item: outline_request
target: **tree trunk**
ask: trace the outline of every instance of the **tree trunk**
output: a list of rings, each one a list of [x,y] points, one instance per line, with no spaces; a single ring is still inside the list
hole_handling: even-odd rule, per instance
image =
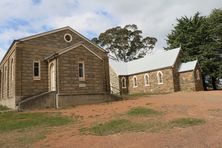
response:
[[[217,90],[216,82],[216,78],[212,76],[212,78],[211,76],[213,90]]]

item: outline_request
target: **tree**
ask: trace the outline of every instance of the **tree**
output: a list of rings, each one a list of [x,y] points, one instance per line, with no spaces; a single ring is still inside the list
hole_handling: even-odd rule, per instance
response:
[[[218,49],[218,51],[222,56],[222,9],[214,9],[210,15],[207,19],[208,23],[210,26],[210,36],[214,42],[214,45],[213,43],[212,48]],[[218,71],[219,73],[219,77],[222,78],[222,63],[220,63],[219,71]],[[222,57],[220,57],[220,61],[222,61]]]
[[[143,57],[150,51],[154,48],[155,44],[157,41],[157,39],[153,37],[147,37],[143,38],[141,34],[142,34],[142,31],[138,29],[136,25],[132,24],[133,25],[126,25],[126,26],[122,28],[119,26],[106,30],[105,32],[100,34],[98,38],[93,38],[92,41],[107,50],[109,53],[110,58],[114,59],[114,60],[127,62],[136,59]]]
[[[211,82],[212,82],[213,89],[216,89],[216,78],[217,78],[219,74],[220,64],[218,49],[215,45],[215,41],[212,37],[211,35],[212,35],[211,27],[209,23],[208,18],[204,16],[200,16],[200,12],[197,12],[194,16],[189,18],[185,16],[179,19],[177,19],[177,24],[171,32],[167,36],[167,42],[168,46],[166,50],[174,48],[181,46],[183,52],[182,61],[185,62],[192,60],[198,59],[201,67],[202,69],[203,78],[203,82],[205,82],[205,78],[206,76],[210,76],[212,80]]]

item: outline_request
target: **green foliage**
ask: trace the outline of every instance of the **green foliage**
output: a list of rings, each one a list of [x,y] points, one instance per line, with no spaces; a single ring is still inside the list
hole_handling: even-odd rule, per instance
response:
[[[170,122],[170,126],[173,127],[182,127],[193,126],[197,125],[204,124],[206,121],[202,119],[192,118],[178,118],[180,119],[175,119]]]
[[[192,17],[189,18],[185,16],[177,20],[177,24],[171,32],[167,37],[167,42],[168,46],[166,50],[182,46],[183,54],[182,61],[185,62],[192,60],[198,59],[201,67],[204,78],[207,75],[215,79],[217,77],[222,73],[220,66],[222,64],[221,60],[219,56],[219,52],[222,48],[222,32],[221,34],[222,27],[221,23],[222,23],[222,10],[214,10],[211,15],[207,17],[201,16],[198,12]]]
[[[138,29],[136,25],[132,24],[133,25],[127,25],[123,28],[119,26],[106,30],[105,32],[100,34],[98,38],[93,38],[92,41],[105,49],[109,52],[110,52],[110,57],[116,60],[121,61],[127,62],[136,59],[140,58],[146,55],[147,53],[148,52],[154,48],[155,44],[157,41],[157,39],[153,37],[147,37],[143,38],[141,34],[142,34],[142,31]]]
[[[136,108],[132,108],[132,109],[128,111],[128,115],[133,116],[145,116],[156,115],[160,115],[161,113],[161,112],[153,110],[153,109],[141,107],[134,107]]]
[[[10,112],[6,113],[1,113],[0,116],[0,131],[10,131],[19,129],[23,129],[35,127],[43,127],[58,126],[67,124],[71,122],[72,120],[72,119],[68,117],[64,117],[59,115],[55,113],[51,114],[45,113],[21,113],[13,112]]]

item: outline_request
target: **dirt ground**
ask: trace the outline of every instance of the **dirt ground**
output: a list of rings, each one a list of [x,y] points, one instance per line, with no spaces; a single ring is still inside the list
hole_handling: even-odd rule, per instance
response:
[[[57,128],[47,136],[47,138],[34,144],[34,147],[51,147],[55,148],[63,147],[90,148],[88,147],[103,148],[145,148],[149,147],[153,148],[157,147],[172,148],[195,147],[218,148],[222,147],[222,91],[210,91],[206,92],[184,92],[162,95],[157,95],[138,97],[132,97],[127,100],[109,103],[105,103],[92,105],[83,105],[68,109],[62,109],[58,111],[65,115],[74,115],[80,118],[77,124],[70,125],[64,128]],[[83,127],[87,127],[95,123],[99,123],[111,120],[121,114],[126,112],[130,109],[138,106],[142,106],[151,108],[159,111],[163,111],[166,113],[162,119],[167,120],[174,119],[180,117],[189,117],[200,118],[206,120],[205,124],[183,128],[174,128],[166,131],[152,132],[127,132],[104,136],[99,136],[88,134],[83,134],[79,132],[79,129]]]

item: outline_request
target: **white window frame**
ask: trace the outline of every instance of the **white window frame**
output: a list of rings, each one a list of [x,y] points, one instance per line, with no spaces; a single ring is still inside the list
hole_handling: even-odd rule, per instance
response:
[[[139,87],[138,86],[138,81],[137,76],[133,76],[133,80],[132,78],[133,82],[133,88]],[[136,78],[136,82],[134,81]]]
[[[34,60],[33,63],[33,80],[41,80],[41,64],[40,60]],[[39,76],[35,76],[35,71],[34,73],[35,69],[35,66],[34,68],[35,63],[38,63],[39,65],[39,70],[38,68],[39,72]]]
[[[158,84],[163,84],[164,83],[163,80],[163,75],[162,71],[158,71],[157,74],[157,80]],[[161,78],[160,80],[159,74],[161,74],[162,80],[162,82],[160,82]]]
[[[78,75],[79,81],[85,81],[85,66],[84,61],[79,61],[78,64]],[[79,77],[79,64],[82,64],[83,66],[83,77]]]
[[[67,32],[64,36],[64,40],[69,43],[70,42],[72,42],[72,35],[68,33]],[[69,42],[66,38],[66,36],[69,36],[70,38]]]
[[[121,79],[121,84],[122,88],[125,88],[123,89],[127,88],[126,83],[126,79],[127,78],[123,77]],[[123,82],[124,79],[124,84]]]
[[[144,85],[146,86],[150,86],[149,74],[146,73],[144,76]],[[146,81],[146,77],[147,77],[147,81]],[[148,80],[148,83],[145,83],[147,82]]]

